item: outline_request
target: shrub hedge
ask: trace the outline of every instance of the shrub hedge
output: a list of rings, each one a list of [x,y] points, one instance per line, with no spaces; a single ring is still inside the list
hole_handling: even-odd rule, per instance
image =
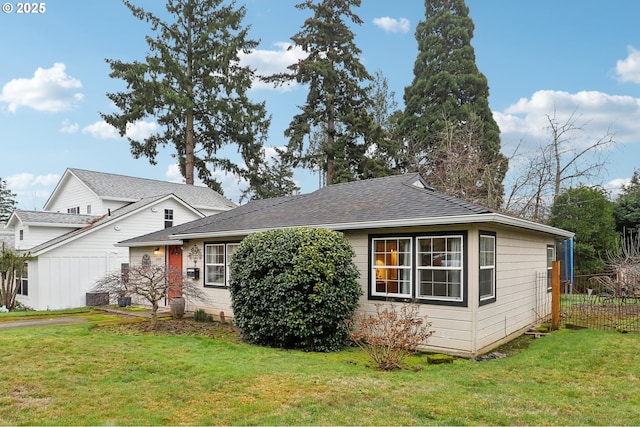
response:
[[[287,348],[298,348],[310,351],[332,351],[340,349],[350,337],[344,321],[352,318],[362,291],[357,281],[359,273],[353,261],[354,251],[345,236],[341,233],[322,229],[300,228],[267,231],[253,234],[245,238],[233,254],[230,266],[230,290],[235,323],[240,329],[245,340],[255,344]]]

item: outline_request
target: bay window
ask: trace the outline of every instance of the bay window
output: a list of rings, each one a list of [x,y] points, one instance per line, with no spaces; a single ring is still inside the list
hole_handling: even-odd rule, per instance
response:
[[[446,234],[372,237],[370,241],[370,252],[371,278],[370,295],[372,299],[401,298],[441,304],[466,305],[465,273],[466,257],[465,247],[466,232]]]

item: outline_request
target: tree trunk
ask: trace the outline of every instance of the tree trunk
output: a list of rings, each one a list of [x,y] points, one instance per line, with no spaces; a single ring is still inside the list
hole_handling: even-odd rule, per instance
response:
[[[194,185],[194,145],[195,147],[194,139],[194,117],[193,112],[189,112],[187,116],[186,147],[185,148],[185,180],[186,184],[190,185]]]
[[[334,106],[332,102],[328,109],[327,135],[326,150],[327,155],[326,164],[326,177],[325,179],[326,185],[332,185],[334,182],[334,160],[335,156],[334,151],[335,125],[335,117]]]
[[[156,330],[158,321],[157,315],[158,305],[157,301],[154,301],[152,305],[151,320],[151,328],[152,330]]]

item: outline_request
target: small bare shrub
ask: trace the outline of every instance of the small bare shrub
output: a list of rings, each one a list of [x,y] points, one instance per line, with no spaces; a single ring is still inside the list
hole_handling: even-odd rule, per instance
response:
[[[394,304],[383,308],[381,304],[376,304],[376,315],[363,314],[356,317],[356,324],[351,326],[351,338],[354,343],[364,350],[380,369],[385,370],[399,369],[401,361],[417,351],[420,345],[424,345],[433,333],[430,329],[431,323],[426,322],[426,318],[418,317],[419,305],[413,303],[409,304],[402,304],[399,309]]]

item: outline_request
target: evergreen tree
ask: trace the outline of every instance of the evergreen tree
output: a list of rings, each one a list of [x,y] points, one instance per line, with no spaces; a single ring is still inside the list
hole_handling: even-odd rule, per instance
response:
[[[376,131],[371,137],[370,144],[363,160],[362,170],[366,171],[367,177],[380,177],[402,173],[403,148],[402,141],[398,136],[398,122],[402,113],[395,98],[395,92],[389,89],[388,81],[381,71],[377,71],[374,75],[369,91],[369,96],[371,100],[371,105],[369,111]]]
[[[0,178],[0,222],[6,221],[14,210],[17,203],[15,199],[16,195],[15,193],[11,192],[11,190],[7,188],[6,180]]]
[[[614,214],[617,231],[630,233],[636,231],[640,228],[640,171],[635,170],[629,184],[622,187],[622,193],[615,203]]]
[[[618,235],[615,230],[615,223],[613,215],[614,203],[608,200],[607,195],[603,189],[580,186],[582,187],[571,188],[561,193],[555,200],[548,223],[550,225],[574,232],[575,236],[574,254],[576,273],[581,274],[592,274],[600,272],[605,266],[608,254],[615,248],[618,240]]]
[[[366,88],[360,85],[372,79],[358,58],[361,52],[354,42],[354,34],[350,29],[346,20],[358,25],[363,22],[350,8],[360,6],[361,0],[323,0],[316,4],[311,0],[306,0],[295,7],[310,10],[314,15],[307,19],[299,32],[291,38],[295,45],[307,52],[309,56],[288,67],[290,72],[267,76],[264,80],[279,85],[295,81],[308,87],[306,103],[300,107],[302,111],[294,117],[284,134],[289,140],[287,153],[293,166],[301,165],[307,167],[320,164],[324,169],[326,184],[353,180],[361,177],[363,173],[360,162],[366,151],[367,139],[375,127],[367,111],[370,105]],[[318,150],[305,148],[304,138],[315,130],[325,131]],[[318,152],[322,155],[324,161],[318,162]]]
[[[500,197],[491,199],[501,201],[504,192],[503,181],[507,168],[507,161],[500,151],[500,130],[492,115],[488,100],[489,90],[486,77],[479,71],[475,63],[475,54],[471,42],[473,35],[474,25],[464,0],[425,0],[426,19],[418,24],[415,35],[418,42],[418,55],[414,65],[414,78],[412,84],[404,89],[405,109],[401,124],[401,132],[407,143],[419,146],[422,153],[433,163],[438,156],[431,155],[439,149],[438,136],[452,123],[462,127],[475,114],[483,124],[479,145],[490,173],[483,173],[483,177],[478,177],[479,184],[486,192],[497,191]],[[491,182],[482,182],[488,176]]]
[[[244,6],[234,10],[234,2],[225,7],[222,0],[168,0],[166,8],[175,21],[166,22],[127,1],[124,2],[136,18],[149,22],[155,37],[147,36],[150,51],[143,62],[127,63],[112,59],[106,59],[112,70],[110,77],[124,80],[127,84],[127,91],[107,94],[121,112],[102,115],[106,122],[118,129],[120,135],[128,137],[134,158],[145,156],[154,165],[159,146],[174,145],[181,169],[187,184],[194,184],[194,169],[202,181],[215,190],[221,191],[220,185],[211,175],[209,168],[218,168],[249,179],[249,171],[217,153],[224,147],[236,143],[245,164],[253,163],[260,154],[270,121],[266,118],[265,103],[252,103],[246,95],[254,75],[250,68],[239,65],[239,53],[248,51],[256,47],[258,42],[248,38],[248,28],[241,25],[246,11]],[[126,134],[128,126],[146,118],[155,119],[162,130],[140,141]]]
[[[293,195],[300,191],[300,187],[296,185],[293,179],[293,171],[285,163],[282,159],[284,154],[282,150],[276,149],[277,157],[254,164],[251,168],[249,187],[241,193],[240,203],[245,199],[252,200],[263,199]]]

